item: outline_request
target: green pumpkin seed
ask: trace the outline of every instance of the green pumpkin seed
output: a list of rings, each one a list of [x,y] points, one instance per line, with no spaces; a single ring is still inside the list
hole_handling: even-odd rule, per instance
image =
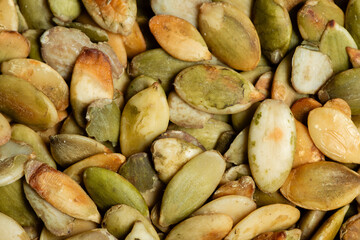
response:
[[[360,46],[360,32],[358,26],[360,22],[360,17],[359,19],[360,11],[360,1],[358,0],[352,0],[348,1],[345,17],[345,27],[349,32],[355,41],[358,46]]]
[[[66,167],[77,162],[95,154],[100,153],[110,153],[111,151],[106,147],[102,144],[92,139],[87,137],[74,134],[58,134],[50,137],[50,147],[51,153],[54,159],[57,163],[63,167]]]
[[[15,220],[23,227],[31,227],[36,228],[40,224],[35,213],[27,201],[25,197],[22,185],[22,179],[18,180],[5,186],[0,187],[0,212],[4,213]]]
[[[53,17],[48,4],[48,1],[44,0],[37,1],[17,0],[18,4],[20,8],[20,10],[24,17],[30,29],[41,29],[45,30],[51,28],[53,25],[51,20],[52,18]]]
[[[135,221],[134,225],[132,228],[131,232],[126,236],[125,240],[135,240],[139,239],[146,240],[151,240],[155,239],[153,237],[148,231],[145,226],[143,222],[139,221]]]
[[[199,29],[212,53],[223,62],[234,69],[246,71],[254,69],[260,61],[261,53],[259,37],[251,20],[240,10],[234,7],[230,4],[219,2],[201,4],[199,16]]]
[[[206,151],[206,152],[199,154],[183,166],[175,175],[168,184],[165,190],[162,201],[159,221],[160,225],[165,227],[179,222],[185,218],[194,211],[201,206],[212,193],[220,181],[221,177],[225,170],[225,161],[219,153],[215,151]]]
[[[331,20],[335,20],[339,25],[344,26],[344,13],[334,2],[326,0],[310,0],[305,3],[299,11],[297,15],[297,21],[299,29],[301,35],[304,40],[313,41],[315,42],[320,41],[321,36],[325,29],[327,23]]]
[[[4,74],[12,75],[25,80],[29,82],[39,90],[45,94],[54,104],[57,110],[60,111],[64,110],[68,107],[69,101],[69,88],[64,79],[52,68],[48,65],[36,60],[30,59],[13,59],[6,62],[1,63],[1,72]]]
[[[107,229],[112,235],[119,239],[124,239],[131,231],[133,226],[136,221],[141,221],[144,225],[146,229],[151,235],[155,240],[160,240],[158,235],[156,231],[150,222],[148,218],[145,217],[136,209],[124,204],[120,204],[112,207],[105,213],[103,220],[101,224],[102,227]]]
[[[218,66],[202,65],[197,65],[185,69],[177,75],[174,83],[175,89],[178,95],[186,102],[195,108],[209,113],[220,114],[233,114],[245,110],[250,107],[252,103],[265,99],[264,98],[263,94],[257,91],[251,83],[244,79],[236,72],[228,68]]]
[[[84,240],[88,239],[107,240],[117,240],[117,238],[116,238],[112,235],[105,229],[92,229],[92,230],[81,233],[76,235],[66,239],[69,240]]]
[[[150,215],[145,201],[140,193],[130,182],[120,175],[112,171],[103,168],[95,167],[90,167],[85,170],[83,176],[83,180],[86,188],[89,194],[100,209],[104,210],[108,210],[112,206],[119,204],[126,204],[129,206],[133,207],[143,214],[146,218]],[[111,185],[107,184],[111,182]]]
[[[151,144],[151,143],[157,136],[166,131],[169,120],[169,109],[164,91],[158,82],[157,82],[148,88],[138,93],[129,100],[125,106],[122,113],[120,125],[120,140],[121,152],[126,156],[139,152],[145,151]]]
[[[120,119],[120,110],[114,100],[108,99],[99,99],[94,101],[88,106],[86,115],[86,119],[88,122],[85,129],[89,137],[93,137],[100,142],[110,141],[114,147],[117,145],[119,139]]]
[[[254,24],[259,36],[262,50],[264,55],[273,63],[277,65],[285,55],[288,50],[291,41],[292,31],[292,26],[288,11],[274,0],[259,0],[255,1],[253,11],[253,20]]]
[[[126,90],[126,99],[127,101],[133,96],[137,93],[149,87],[154,83],[158,81],[154,79],[154,78],[143,75],[140,75],[133,79],[129,84]]]
[[[38,90],[30,83],[25,80],[9,75],[0,75],[0,111],[6,114],[16,121],[27,125],[36,129],[46,129],[54,126],[58,120],[58,115],[54,105],[49,99],[48,97]]]
[[[346,47],[357,48],[357,45],[352,37],[348,31],[343,27],[332,20],[328,23],[322,36],[320,42],[319,48],[321,52],[328,55],[331,60],[332,65],[334,73],[337,73],[346,70],[350,67],[350,63],[349,58],[346,51]]]
[[[355,69],[350,69],[340,73],[336,75],[332,78],[322,87],[318,93],[319,99],[324,103],[329,100],[336,98],[340,98],[344,100],[348,103],[351,108],[351,113],[354,115],[360,115],[360,109],[359,92],[355,90],[360,87],[359,82],[357,80],[360,73],[360,68],[353,68]]]
[[[289,200],[298,206],[306,209],[327,211],[341,207],[353,201],[360,192],[360,177],[357,173],[338,163],[325,161],[319,161],[321,162],[310,163],[300,166],[292,170],[286,181],[280,189],[282,194]]]
[[[159,81],[165,92],[169,92],[172,87],[172,82],[175,77],[179,72],[187,67],[194,65],[195,63],[183,61],[177,59],[172,57],[168,54],[162,49],[153,49],[144,52],[134,57],[131,62],[129,68],[129,73],[131,77],[137,77],[141,75],[145,75]]]
[[[63,123],[59,132],[61,134],[74,134],[81,135],[85,136],[86,134],[85,130],[80,127],[76,122],[75,118],[74,118],[73,114],[70,114],[63,122]]]
[[[146,153],[138,153],[130,156],[126,161],[120,168],[118,173],[125,178],[137,188],[143,197],[147,205],[150,207],[154,206],[157,201],[158,201],[160,196],[163,189],[163,185],[152,166],[149,158]]]
[[[251,123],[249,131],[248,148],[249,163],[252,174],[257,185],[262,191],[271,193],[277,191],[285,181],[292,167],[295,148],[296,136],[295,121],[290,109],[286,104],[278,100],[267,99],[260,104],[255,113]]]
[[[48,2],[50,9],[54,16],[64,22],[70,22],[75,19],[80,15],[81,11],[81,5],[79,0],[69,0],[65,1],[57,0],[49,0]]]

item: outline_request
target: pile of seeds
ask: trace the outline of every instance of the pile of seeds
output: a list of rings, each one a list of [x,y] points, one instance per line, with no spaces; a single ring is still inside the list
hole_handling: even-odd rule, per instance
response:
[[[327,239],[360,240],[360,176],[358,172],[360,161],[360,49],[360,0],[106,0],[0,0],[0,240],[77,240],[81,239],[126,240],[284,240]]]

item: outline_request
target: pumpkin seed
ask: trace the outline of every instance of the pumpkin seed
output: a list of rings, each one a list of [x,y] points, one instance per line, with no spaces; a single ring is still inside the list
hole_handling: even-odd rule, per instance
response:
[[[311,240],[316,240],[321,239],[328,240],[333,239],[337,236],[336,235],[340,228],[346,213],[349,209],[349,205],[346,205],[338,210],[324,222],[321,226],[312,237]]]
[[[79,161],[98,153],[112,153],[109,149],[102,144],[92,139],[87,137],[74,134],[58,134],[50,137],[50,147],[51,153],[55,161],[62,167],[66,167]]]
[[[185,61],[194,61],[211,60],[211,54],[208,50],[205,41],[195,27],[185,20],[174,16],[168,15],[157,15],[150,19],[149,24],[150,29],[155,38],[162,48],[172,56],[178,59]]]
[[[58,120],[58,115],[55,107],[48,97],[38,90],[30,83],[25,80],[9,75],[0,75],[0,111],[8,115],[17,122],[26,124],[31,127],[38,130],[41,129],[46,129],[54,126]]]
[[[119,168],[125,161],[126,160],[124,156],[120,154],[116,153],[99,153],[92,156],[86,158],[78,162],[73,164],[62,172],[66,174],[69,176],[78,183],[81,184],[83,181],[83,174],[87,167],[101,167],[117,172]]]
[[[236,72],[228,68],[218,66],[202,65],[197,65],[185,69],[177,75],[174,83],[175,89],[178,95],[186,102],[195,108],[209,113],[218,114],[233,114],[245,110],[250,107],[252,103],[265,99],[264,98],[263,94],[257,91],[252,84],[244,79]]]
[[[194,212],[191,216],[203,215],[207,214],[220,213],[230,216],[232,219],[234,224],[236,224],[254,210],[256,209],[256,205],[254,201],[250,198],[244,196],[234,195],[226,195],[228,196],[223,196],[209,202]]]
[[[138,23],[136,22],[135,22],[132,28],[132,30],[130,34],[126,36],[122,35],[121,36],[123,41],[127,56],[131,58],[141,53],[142,52],[146,51],[146,41],[143,35]]]
[[[328,55],[331,60],[332,65],[334,74],[346,70],[350,67],[350,63],[349,58],[346,51],[346,47],[358,48],[354,40],[350,34],[345,28],[338,24],[332,19],[327,25],[323,34],[321,38],[319,48],[322,53]]]
[[[0,187],[0,212],[4,213],[15,220],[23,227],[33,228],[37,228],[40,224],[35,213],[29,204],[25,196],[23,189],[22,179],[18,180],[5,186]]]
[[[103,28],[111,32],[118,33],[123,35],[127,35],[131,33],[132,26],[135,22],[136,18],[137,6],[135,0],[114,0],[107,2],[100,2],[93,0],[84,0],[82,1],[87,11],[91,16],[95,22]]]
[[[5,235],[7,240],[31,240],[25,231],[15,220],[8,216],[0,212],[0,231],[4,237]]]
[[[320,88],[332,75],[332,63],[330,59],[327,55],[317,51],[310,50],[303,46],[298,46],[295,51],[293,56],[292,63],[292,68],[291,81],[294,88],[298,93],[309,94],[315,94]]]
[[[342,72],[336,75],[328,81],[326,83],[320,90],[318,93],[319,98],[323,103],[331,99],[340,98],[344,100],[348,103],[351,108],[352,115],[360,115],[360,106],[358,94],[358,90],[357,92],[359,81],[357,81],[358,77],[357,77],[360,72],[360,68],[353,68],[355,69],[350,69]]]
[[[335,20],[339,25],[344,26],[344,13],[334,2],[325,0],[313,0],[307,1],[305,3],[298,12],[297,17],[297,21],[299,29],[301,35],[304,40],[313,41],[315,42],[320,40],[321,36],[325,29],[327,23],[331,20]]]
[[[281,193],[289,200],[295,204],[306,209],[327,211],[341,207],[353,201],[355,197],[359,195],[360,191],[360,179],[359,175],[346,167],[338,163],[325,161],[305,164],[292,170],[286,181],[280,189]]]
[[[30,29],[41,29],[45,30],[51,28],[53,25],[51,20],[52,18],[53,17],[49,7],[48,1],[44,0],[36,1],[18,0],[17,2],[20,8],[20,10],[24,17]]]
[[[291,109],[295,119],[305,125],[307,125],[307,123],[308,115],[311,110],[322,106],[319,102],[312,98],[308,97],[309,98],[301,98],[297,100],[292,104]]]
[[[21,34],[30,42],[30,49],[29,58],[40,61],[43,61],[41,54],[40,45],[40,38],[44,31],[39,29],[29,29],[25,31]]]
[[[253,196],[256,186],[255,188],[255,183],[251,176],[241,176],[238,180],[234,181],[230,181],[225,183],[218,188],[214,193],[213,195],[213,199],[215,199],[223,196],[232,195],[238,195],[247,197],[251,199],[253,198]]]
[[[139,221],[135,221],[134,225],[132,228],[131,232],[126,236],[125,240],[135,240],[139,239],[144,240],[155,240],[155,239],[147,230],[143,222]]]
[[[204,151],[206,150],[204,147],[196,138],[189,134],[183,131],[175,130],[167,130],[167,131],[161,134],[157,139],[172,138],[177,138],[185,141],[194,145],[198,147]]]
[[[99,229],[93,229],[76,235],[66,239],[69,240],[89,240],[93,239],[104,240],[117,240],[117,238],[116,238],[112,235],[105,229],[101,229],[97,228]]]
[[[65,1],[53,0],[49,0],[48,3],[51,11],[55,17],[64,22],[70,22],[75,19],[80,15],[81,11],[81,5],[79,0],[71,0]]]
[[[2,11],[0,13],[0,29],[3,30],[18,31],[18,17],[16,9],[15,2],[12,0],[5,0],[0,2],[0,9],[2,9]]]
[[[96,222],[88,221],[77,219],[66,214],[62,212],[45,200],[34,190],[25,182],[23,187],[26,197],[30,204],[32,208],[36,213],[36,214],[43,222],[46,227],[50,232],[56,236],[68,236],[76,234],[82,231],[86,231],[92,229],[96,227]]]
[[[119,170],[119,174],[125,178],[137,188],[143,197],[147,205],[150,207],[154,206],[157,201],[158,201],[160,196],[163,189],[163,185],[152,166],[149,158],[146,153],[138,153],[130,156],[125,163],[121,166]]]
[[[321,108],[316,108],[309,113],[308,122],[309,132],[314,143],[320,151],[333,160],[345,163],[359,163],[360,145],[360,135],[354,123],[345,115],[339,110],[332,108],[323,107]]]
[[[304,94],[300,94],[296,92],[293,88],[291,84],[291,82],[292,62],[291,64],[293,54],[291,53],[290,53],[281,61],[276,70],[274,75],[271,94],[271,98],[274,99],[282,100],[284,102],[289,106],[290,106],[297,100],[301,98],[308,97],[308,95]]]
[[[357,215],[354,215],[348,219],[347,219],[345,223],[343,223],[340,229],[340,239],[345,240],[347,240],[356,239],[360,237],[360,223],[359,218],[360,220],[360,214],[355,214]]]
[[[16,58],[25,58],[29,55],[30,49],[30,44],[28,40],[22,35],[18,32],[5,30],[1,30],[0,33],[0,63],[9,60]]]
[[[241,164],[237,166],[233,166],[227,169],[223,175],[221,181],[220,180],[220,185],[222,185],[228,182],[237,180],[241,178],[243,176],[247,176],[251,175],[250,169],[248,165],[246,164]]]
[[[167,103],[166,96],[160,84],[156,82],[148,88],[138,93],[128,101],[123,110],[120,123],[120,145],[122,154],[126,156],[139,152],[144,151],[149,147],[151,143],[157,136],[166,131],[169,120],[169,108]]]
[[[185,218],[201,206],[212,193],[220,181],[221,177],[225,170],[225,161],[219,153],[215,151],[207,151],[196,156],[182,167],[169,182],[165,190],[162,201],[160,212],[159,224],[165,227],[179,222]]]
[[[212,2],[223,2],[231,4],[235,7],[242,11],[244,14],[250,18],[253,6],[254,1],[252,0],[244,0],[246,1],[238,0],[215,0]]]
[[[224,158],[225,158],[227,162],[234,163],[232,164],[239,165],[245,163],[247,160],[248,137],[249,132],[249,128],[247,127],[240,132],[233,141],[228,149],[224,154]]]
[[[86,119],[88,122],[86,126],[86,131],[89,137],[93,137],[100,142],[110,141],[114,147],[117,145],[119,139],[120,127],[120,110],[114,100],[109,99],[105,98],[101,98],[94,101],[87,107]]]
[[[340,111],[344,114],[350,119],[351,119],[351,109],[350,107],[345,100],[339,98],[335,98],[326,102],[323,106],[323,107],[327,107],[336,109]]]
[[[166,237],[166,240],[180,240],[191,239],[198,240],[205,239],[209,236],[213,236],[212,239],[217,240],[223,239],[230,230],[231,230],[233,223],[232,219],[228,215],[216,213],[213,214],[199,215],[187,219],[175,226],[169,233]]]
[[[258,235],[262,233],[271,231],[275,231],[288,228],[292,225],[299,219],[300,215],[300,211],[294,207],[286,204],[272,204],[257,209],[252,212],[240,221],[230,232],[226,237],[225,240],[231,240],[251,239]]]
[[[326,213],[325,211],[313,210],[309,210],[303,214],[300,219],[299,224],[299,228],[300,228],[302,232],[301,236],[301,240],[308,239],[313,235],[316,229],[318,229]]]
[[[141,221],[144,225],[146,229],[152,236],[156,240],[160,240],[158,235],[156,231],[148,219],[144,216],[137,210],[127,205],[123,204],[118,204],[120,205],[115,205],[110,208],[105,214],[102,223],[101,222],[102,227],[107,229],[114,236],[119,239],[124,239],[131,231],[133,226],[136,221]]]
[[[360,50],[350,47],[346,47],[346,50],[348,55],[350,59],[350,61],[352,64],[353,68],[359,68],[360,66]]]
[[[261,55],[261,50],[259,37],[251,20],[240,10],[234,7],[230,4],[219,2],[201,4],[199,16],[199,29],[212,53],[223,62],[234,69],[246,71],[253,70],[258,65]]]
[[[130,182],[120,175],[110,170],[104,168],[94,167],[89,167],[84,171],[83,178],[84,183],[87,190],[94,201],[101,210],[108,210],[112,206],[119,204],[126,204],[138,210],[142,214],[147,217],[149,216],[148,208],[145,201],[140,193]],[[111,182],[111,185],[107,184],[107,183]]]
[[[259,0],[255,1],[253,9],[253,19],[254,25],[258,33],[263,53],[272,63],[276,64],[280,62],[285,55],[288,50],[290,44],[292,32],[292,26],[288,11],[276,1],[272,0],[271,1],[265,0]]]
[[[267,99],[260,104],[255,113],[250,126],[249,132],[248,147],[249,163],[252,174],[257,185],[262,191],[271,193],[277,191],[285,181],[292,167],[296,140],[296,132],[294,118],[288,106],[284,103],[278,100]]]
[[[73,114],[70,114],[63,122],[63,123],[59,132],[61,134],[72,134],[81,135],[85,136],[86,134],[85,130],[80,127],[76,122],[75,118],[74,118]]]
[[[345,17],[345,27],[349,32],[354,39],[357,45],[360,46],[360,32],[358,28],[355,26],[358,26],[359,22],[359,18],[358,17],[360,13],[360,1],[356,0],[350,0],[347,5]]]
[[[154,83],[158,81],[154,79],[154,78],[143,75],[139,75],[141,76],[138,76],[132,80],[131,81],[128,86],[126,90],[126,99],[127,101],[133,96],[137,93],[149,87]]]
[[[100,222],[101,217],[97,209],[95,204],[91,199],[79,185],[67,175],[59,171],[58,171],[44,163],[34,160],[26,161],[24,172],[25,170],[25,177],[26,181],[39,195],[56,208],[62,212],[76,218],[92,221],[98,223]]]
[[[182,2],[181,3],[175,0],[151,0],[151,7],[155,14],[158,15],[171,15],[184,19],[189,22],[196,27],[198,26],[198,21],[199,7],[204,3],[212,2],[209,0],[186,0]]]
[[[1,161],[0,164],[0,186],[5,186],[14,182],[18,180],[24,176],[24,163],[29,159],[29,155],[18,155],[11,157]]]
[[[66,83],[62,77],[52,68],[46,64],[36,60],[30,59],[13,59],[6,62],[1,63],[1,72],[4,74],[12,75],[26,80],[47,96],[54,104],[57,110],[60,111],[64,110],[68,107],[69,101],[69,89]]]

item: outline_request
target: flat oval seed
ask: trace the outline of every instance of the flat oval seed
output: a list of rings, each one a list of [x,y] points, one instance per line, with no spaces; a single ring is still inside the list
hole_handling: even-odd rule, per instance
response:
[[[249,163],[252,174],[257,185],[262,191],[272,193],[278,190],[285,181],[292,167],[296,140],[296,131],[294,118],[288,106],[284,103],[278,100],[267,99],[259,105],[252,120],[249,131],[248,148]]]
[[[12,0],[4,0],[0,2],[0,9],[2,9],[2,11],[0,13],[0,28],[1,30],[5,30],[18,31],[18,17],[15,5],[15,2]]]
[[[345,17],[345,28],[347,29],[354,39],[358,46],[360,46],[360,31],[358,27],[360,22],[359,13],[360,15],[360,1],[358,0],[350,0],[347,7]]]
[[[90,167],[85,170],[83,176],[83,180],[86,188],[90,195],[97,205],[101,210],[108,210],[112,206],[119,204],[125,204],[134,208],[141,212],[145,217],[149,217],[149,211],[145,201],[140,193],[130,182],[120,175],[110,170],[104,168],[94,167]]]
[[[222,240],[231,229],[233,224],[232,219],[228,215],[217,213],[213,213],[215,214],[200,215],[189,218],[175,226],[168,234],[165,240],[186,240],[190,239],[197,240],[202,240],[208,238],[208,236],[212,236],[211,239],[214,240]]]
[[[58,121],[58,114],[54,105],[49,99],[49,98],[37,89],[30,83],[25,80],[9,75],[0,75],[0,111],[6,114],[19,123],[23,123],[37,130],[44,130],[54,126]]]
[[[151,18],[149,22],[149,26],[152,33],[155,37],[158,42],[162,47],[166,51],[172,56],[178,59],[186,61],[194,61],[211,60],[211,54],[208,50],[205,41],[195,27],[188,22],[180,18],[174,16],[168,15],[158,15]]]
[[[16,240],[30,240],[29,236],[28,235],[25,231],[15,220],[8,216],[0,212],[0,231],[4,237],[5,236],[7,237],[3,239]]]
[[[321,108],[316,108],[309,113],[308,122],[309,133],[316,146],[318,147],[320,151],[333,160],[345,163],[360,163],[359,154],[360,156],[360,134],[352,120],[340,111],[332,108],[323,107]]]
[[[4,116],[4,115],[0,113],[0,146],[5,144],[10,140],[11,136],[11,129],[10,125],[8,121]]]
[[[131,33],[132,27],[135,22],[136,18],[137,6],[135,0],[116,0],[108,1],[86,0],[82,0],[83,3],[87,11],[91,16],[95,22],[105,29],[111,32],[118,33],[124,35],[128,35]]]
[[[64,79],[60,76],[61,75],[48,65],[39,61],[31,59],[12,59],[12,60],[2,63],[1,68],[1,73],[12,75],[26,80],[36,87],[39,90],[45,94],[54,104],[58,111],[64,110],[68,107],[69,101],[69,88]]]
[[[62,212],[72,217],[95,222],[100,224],[101,217],[97,209],[95,204],[82,188],[77,183],[64,173],[58,171],[44,163],[32,159],[25,164],[25,177],[26,181],[39,195],[56,208]]]
[[[213,54],[227,65],[235,69],[246,71],[254,69],[260,61],[261,53],[260,40],[253,24],[249,18],[240,10],[230,4],[218,2],[214,3],[205,3],[201,5],[199,16],[199,29],[210,49]]]
[[[70,22],[75,19],[80,15],[81,11],[81,5],[79,0],[69,0],[65,1],[59,0],[50,0],[48,1],[51,12],[55,15],[54,16],[64,22]]]
[[[196,156],[181,168],[175,175],[168,184],[165,190],[162,201],[160,212],[160,217],[159,221],[160,225],[165,227],[179,222],[201,206],[212,193],[218,185],[225,170],[225,161],[219,153],[215,151],[207,151]]]
[[[272,204],[257,209],[252,212],[238,223],[231,231],[226,237],[225,240],[244,240],[251,239],[260,234],[265,232],[281,230],[282,229],[286,229],[296,223],[300,216],[300,211],[294,207],[286,204]]]
[[[30,29],[46,29],[44,30],[51,28],[53,25],[51,19],[53,17],[51,12],[49,8],[48,2],[47,0],[31,1],[24,0],[20,0],[16,2],[19,4],[20,10],[24,17]]]
[[[219,66],[203,65],[197,65],[185,69],[177,75],[174,83],[175,89],[178,95],[186,102],[195,108],[209,113],[220,114],[233,114],[244,110],[250,107],[252,103],[259,101],[264,99],[264,95],[255,89],[253,85],[236,72],[228,68]]]
[[[30,51],[30,44],[28,40],[22,35],[20,33],[13,31],[4,30],[0,31],[0,63],[4,61],[10,60],[16,58],[25,58],[29,55]]]
[[[314,163],[309,163],[298,167],[292,170],[286,181],[280,189],[282,194],[289,200],[300,207],[313,210],[321,210],[326,211],[335,209],[343,206],[354,200],[360,193],[360,177],[357,173],[338,163],[325,161],[322,161]]]
[[[166,96],[158,81],[148,88],[138,93],[128,101],[123,110],[120,123],[120,145],[122,154],[126,156],[139,152],[145,151],[151,144],[151,143],[157,136],[166,131],[169,120],[169,108],[167,102]]]
[[[117,240],[117,238],[116,238],[112,235],[105,229],[99,228],[95,229],[92,229],[92,230],[81,233],[78,234],[69,238],[65,238],[68,240],[88,240],[92,239],[103,240]]]

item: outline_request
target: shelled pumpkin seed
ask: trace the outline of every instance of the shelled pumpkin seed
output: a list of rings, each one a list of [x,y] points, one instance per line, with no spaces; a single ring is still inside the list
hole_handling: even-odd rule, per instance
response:
[[[98,239],[152,240],[165,239],[218,240],[257,239],[332,239],[337,236],[344,240],[359,232],[356,211],[360,197],[359,166],[360,145],[359,76],[359,0],[188,0],[180,1],[166,0],[67,0],[16,1],[4,0],[0,2],[0,59],[1,65],[0,86],[0,187],[0,239],[9,240],[9,230],[31,240]]]

